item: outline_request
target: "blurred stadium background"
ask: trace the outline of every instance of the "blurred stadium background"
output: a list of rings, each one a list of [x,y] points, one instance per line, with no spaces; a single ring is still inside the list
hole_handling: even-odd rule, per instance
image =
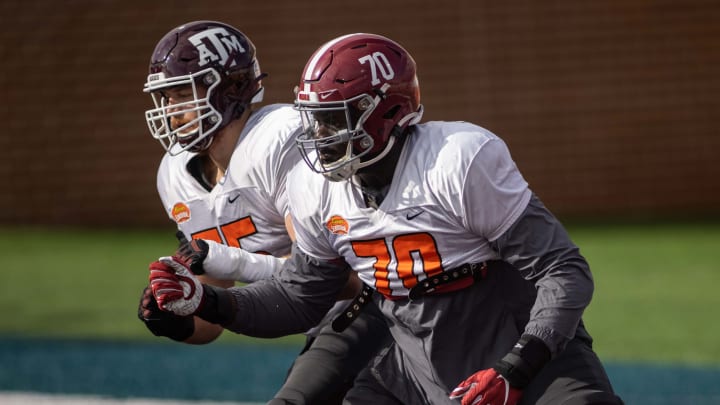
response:
[[[532,188],[557,215],[568,223],[594,267],[624,270],[597,274],[599,288],[587,315],[600,326],[591,329],[614,382],[633,404],[720,404],[720,331],[716,317],[720,231],[720,137],[717,120],[720,115],[720,3],[711,0],[547,1],[414,1],[268,0],[264,1],[6,0],[0,3],[0,92],[1,96],[0,167],[0,256],[5,258],[0,293],[0,391],[16,397],[0,397],[0,403],[14,403],[27,392],[131,398],[146,397],[176,400],[262,401],[278,386],[299,345],[298,338],[266,343],[229,337],[209,347],[187,347],[151,339],[134,318],[135,301],[145,280],[145,264],[174,246],[172,228],[155,193],[155,171],[163,150],[149,135],[142,115],[151,102],[142,92],[149,57],[157,40],[170,29],[191,20],[214,19],[236,25],[254,41],[266,80],[266,102],[292,102],[292,90],[308,57],[319,45],[336,36],[356,31],[387,35],[404,45],[417,60],[426,120],[468,120],[486,127],[505,139]],[[43,403],[42,397],[29,397],[32,403]],[[609,323],[613,314],[624,322]]]

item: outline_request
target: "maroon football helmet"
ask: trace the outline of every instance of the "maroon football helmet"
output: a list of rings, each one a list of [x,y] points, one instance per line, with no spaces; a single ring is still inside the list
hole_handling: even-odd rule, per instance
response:
[[[329,180],[338,181],[348,179],[360,168],[371,165],[381,159],[390,151],[397,135],[407,127],[420,121],[422,113],[418,80],[416,74],[416,65],[410,54],[396,42],[378,35],[358,33],[339,37],[323,45],[312,55],[303,72],[300,84],[296,90],[295,108],[300,111],[303,120],[304,132],[296,139],[306,163],[315,171],[324,174]]]
[[[195,21],[176,27],[165,35],[156,46],[151,58],[148,77],[143,91],[151,94],[155,108],[146,111],[146,119],[152,136],[160,142],[170,154],[174,155],[186,150],[201,151],[209,147],[216,132],[242,115],[249,104],[262,101],[263,90],[259,65],[255,56],[255,47],[247,36],[230,25],[214,21]],[[189,95],[179,103],[170,103],[169,89],[180,89]],[[171,122],[188,113],[195,117],[189,121],[184,119],[180,125],[171,126]]]

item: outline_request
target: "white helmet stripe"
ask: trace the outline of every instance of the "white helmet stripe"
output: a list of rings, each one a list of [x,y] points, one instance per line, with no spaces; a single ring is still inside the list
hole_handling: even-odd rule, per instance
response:
[[[324,55],[328,48],[329,48],[338,42],[350,36],[358,35],[360,34],[355,33],[342,36],[328,42],[324,45],[314,54],[312,58],[309,62],[306,67],[304,80],[312,80],[311,76],[315,69],[317,63],[321,56]]]

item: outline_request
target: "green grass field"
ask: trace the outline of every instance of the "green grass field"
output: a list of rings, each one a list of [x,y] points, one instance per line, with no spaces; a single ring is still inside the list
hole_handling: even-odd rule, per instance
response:
[[[720,306],[720,295],[715,291],[720,282],[720,252],[720,223],[709,224],[579,225],[568,226],[571,235],[591,264],[596,282],[595,297],[585,315],[585,323],[596,340],[595,349],[605,360],[662,363],[701,364],[720,364],[720,324],[714,310]],[[147,280],[147,265],[159,256],[172,253],[176,245],[172,231],[94,230],[51,230],[32,228],[0,228],[3,268],[0,286],[0,335],[135,340],[156,340],[135,317],[139,295]],[[229,343],[253,341],[277,344],[299,344],[301,336],[270,340],[252,339],[227,333],[219,340]]]

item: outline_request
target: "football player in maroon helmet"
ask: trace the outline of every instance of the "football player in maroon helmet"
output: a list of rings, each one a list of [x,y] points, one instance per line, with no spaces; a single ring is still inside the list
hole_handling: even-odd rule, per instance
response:
[[[157,174],[157,189],[167,214],[176,224],[181,245],[174,257],[186,264],[193,274],[183,279],[191,290],[202,281],[206,293],[220,287],[232,287],[236,281],[251,283],[271,278],[290,253],[293,241],[286,190],[286,177],[291,168],[302,161],[294,140],[302,128],[299,115],[289,103],[254,107],[263,96],[262,78],[255,47],[248,37],[234,27],[215,21],[195,21],[173,29],[160,40],[152,55],[144,91],[151,95],[154,106],[145,115],[151,134],[167,150]],[[307,343],[272,402],[339,404],[355,377],[389,335],[383,319],[368,312],[342,333],[333,331],[328,322],[349,303],[340,301],[325,315],[326,320],[306,331]],[[186,343],[201,344],[213,341],[224,330],[217,322],[204,320],[189,313],[172,313],[170,308],[180,312],[179,307],[154,298],[153,291],[187,295],[167,281],[176,275],[165,260],[152,263],[152,282],[142,295],[138,316],[152,333]],[[360,284],[357,278],[348,278],[348,292],[337,295],[351,297]],[[201,303],[196,299],[182,302],[185,307]]]

